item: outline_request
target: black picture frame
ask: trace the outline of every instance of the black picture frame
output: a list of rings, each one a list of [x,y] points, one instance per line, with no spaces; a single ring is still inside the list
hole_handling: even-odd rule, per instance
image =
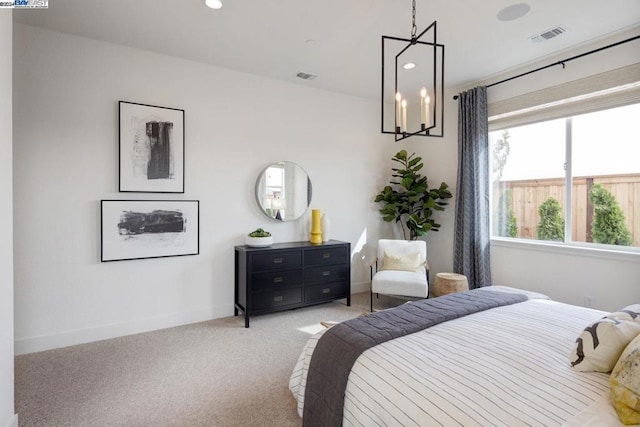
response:
[[[101,262],[130,260],[195,255],[199,255],[199,200],[100,200],[101,220],[100,218]]]
[[[156,193],[184,193],[185,167],[185,113],[183,109],[172,108],[124,101],[119,101],[118,109],[119,119],[118,125],[119,145],[119,192]]]

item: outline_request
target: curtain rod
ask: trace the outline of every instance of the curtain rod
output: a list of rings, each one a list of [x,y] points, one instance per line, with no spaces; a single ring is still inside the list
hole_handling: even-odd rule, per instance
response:
[[[595,53],[635,40],[640,38],[640,34],[627,39],[608,45],[599,48],[555,62],[515,76],[507,78],[491,84],[485,86],[487,88],[507,82],[530,74],[555,66],[561,65],[564,70],[565,66],[565,63]],[[456,100],[458,99],[458,95],[454,95],[452,99]]]

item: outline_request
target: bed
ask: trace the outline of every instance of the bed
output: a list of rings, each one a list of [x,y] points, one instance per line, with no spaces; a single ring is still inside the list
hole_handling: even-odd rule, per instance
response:
[[[617,426],[621,425],[609,400],[609,374],[594,372],[577,372],[571,369],[568,357],[577,337],[587,325],[598,320],[607,313],[552,301],[540,294],[527,293],[524,301],[498,307],[467,315],[432,326],[427,329],[382,343],[366,350],[355,360],[348,376],[343,401],[341,425],[461,426],[539,426]],[[311,337],[302,352],[290,378],[290,389],[297,401],[299,415],[303,417],[309,368],[314,350],[324,331]],[[510,288],[492,287],[471,292],[512,292]],[[304,426],[313,424],[312,420],[304,418]]]

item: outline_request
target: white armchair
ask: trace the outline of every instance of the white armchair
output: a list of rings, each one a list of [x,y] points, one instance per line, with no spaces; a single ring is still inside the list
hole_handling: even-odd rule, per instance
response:
[[[426,257],[427,253],[426,242],[417,240],[413,241],[381,239],[378,243],[377,257],[370,266],[371,280],[371,311],[373,311],[373,294],[386,294],[422,298],[428,297],[428,275],[429,271]]]

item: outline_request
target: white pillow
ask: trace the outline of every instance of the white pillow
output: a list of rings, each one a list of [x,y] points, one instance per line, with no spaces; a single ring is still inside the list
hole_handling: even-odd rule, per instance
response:
[[[420,254],[419,252],[403,255],[398,255],[385,251],[384,250],[384,255],[383,264],[381,270],[398,270],[407,271],[420,272]]]
[[[615,365],[626,346],[640,333],[640,304],[635,304],[608,315],[589,326],[579,335],[570,357],[571,365],[575,370],[583,372],[610,372]]]

